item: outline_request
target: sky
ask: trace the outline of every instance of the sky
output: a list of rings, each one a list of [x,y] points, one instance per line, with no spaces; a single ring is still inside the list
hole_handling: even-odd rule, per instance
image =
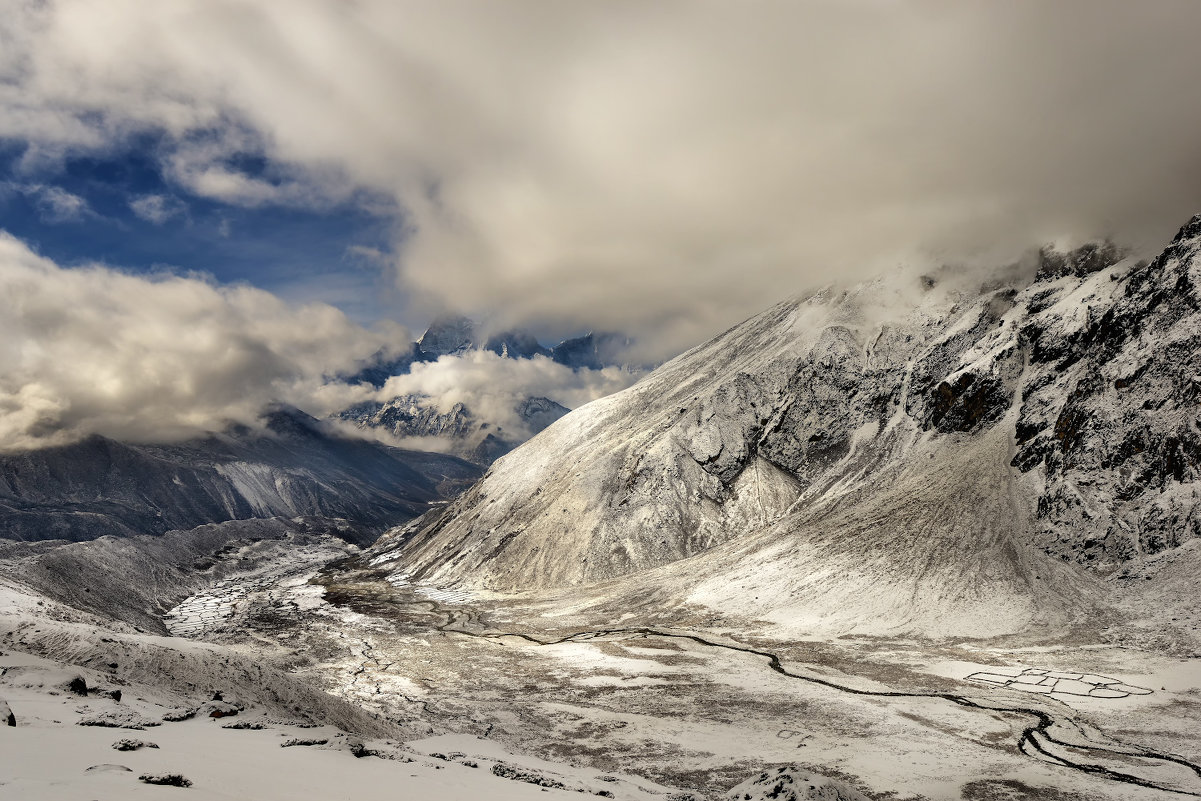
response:
[[[143,413],[143,428],[164,435],[245,415],[232,390],[206,399],[179,386],[245,386],[246,372],[193,375],[194,356],[168,355],[158,378],[112,372],[108,395],[86,392],[62,375],[94,368],[96,340],[113,340],[105,363],[124,364],[121,335],[141,342],[144,321],[159,318],[145,347],[209,329],[212,348],[251,342],[271,365],[249,397],[280,394],[322,410],[334,403],[326,378],[380,347],[394,347],[444,311],[466,313],[493,327],[527,326],[547,342],[592,329],[621,331],[635,339],[634,362],[663,360],[794,293],[907,265],[1005,264],[1035,246],[1107,237],[1152,253],[1201,205],[1201,48],[1201,4],[1188,0],[968,3],[945,0],[789,0],[567,3],[540,1],[274,0],[0,0],[0,229],[6,232],[0,291],[0,441],[39,441],[30,431],[122,433],[107,414],[167,381],[177,412]],[[183,286],[221,312],[181,316],[174,332],[161,310],[113,300],[137,278],[144,304]],[[38,315],[12,301],[33,263],[43,272]],[[303,321],[314,314],[336,328],[330,352],[307,343]],[[52,322],[54,315],[92,319],[99,332]],[[84,274],[94,292],[49,291]],[[247,297],[278,325],[253,327]]]

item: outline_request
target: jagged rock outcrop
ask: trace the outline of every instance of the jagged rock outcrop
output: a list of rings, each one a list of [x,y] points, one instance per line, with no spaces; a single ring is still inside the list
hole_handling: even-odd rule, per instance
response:
[[[1004,631],[1050,619],[1066,622],[1096,599],[1095,576],[1131,558],[1178,545],[1198,535],[1196,482],[1201,446],[1195,402],[1201,389],[1200,215],[1152,263],[1137,263],[1109,245],[1093,245],[1060,255],[1043,250],[1033,266],[980,280],[951,270],[918,279],[891,279],[785,302],[668,363],[633,388],[580,408],[495,464],[483,480],[450,505],[384,537],[373,553],[420,581],[507,591],[557,588],[651,574],[662,587],[677,581],[693,603],[729,603],[739,588],[760,598],[759,612],[805,608],[837,617],[837,604],[884,610],[893,625],[922,629],[926,608],[944,610],[937,625],[970,628],[972,614]],[[955,606],[958,623],[947,623],[947,606]]]

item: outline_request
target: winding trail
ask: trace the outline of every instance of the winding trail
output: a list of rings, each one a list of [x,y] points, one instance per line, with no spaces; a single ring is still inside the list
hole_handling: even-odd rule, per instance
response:
[[[1034,717],[1034,723],[1023,730],[1017,746],[1021,754],[1113,781],[1186,796],[1201,797],[1201,766],[1180,756],[1118,743],[1112,746],[1092,742],[1074,743],[1058,738],[1051,730],[1058,725],[1075,730],[1084,741],[1089,739],[1083,728],[1072,719],[1058,719],[1046,710],[1022,706],[994,705],[953,693],[870,690],[842,684],[826,678],[793,672],[786,668],[777,654],[748,646],[718,642],[693,633],[685,633],[645,627],[600,629],[581,631],[553,639],[545,639],[519,632],[471,631],[462,625],[479,625],[477,616],[466,610],[445,608],[435,601],[414,599],[403,605],[426,607],[430,613],[444,617],[444,621],[433,628],[442,633],[491,640],[515,638],[536,646],[547,646],[613,637],[640,637],[684,640],[707,648],[722,649],[765,659],[769,669],[785,677],[864,697],[941,700],[966,708]],[[1174,787],[1102,764],[1105,755],[1170,763],[1188,769],[1196,779],[1194,790]],[[1052,749],[1078,753],[1083,762],[1056,752]]]

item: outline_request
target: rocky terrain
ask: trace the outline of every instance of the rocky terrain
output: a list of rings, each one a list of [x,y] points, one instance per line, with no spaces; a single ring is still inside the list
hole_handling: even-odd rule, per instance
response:
[[[382,719],[318,689],[257,658],[222,646],[144,635],[37,597],[0,581],[0,705],[8,725],[0,724],[0,796],[40,801],[82,798],[159,798],[176,793],[192,799],[291,799],[341,797],[351,787],[356,799],[392,799],[398,794],[458,800],[576,798],[583,794],[653,801],[672,801],[672,790],[637,778],[547,763],[473,736],[433,735],[427,724]]]

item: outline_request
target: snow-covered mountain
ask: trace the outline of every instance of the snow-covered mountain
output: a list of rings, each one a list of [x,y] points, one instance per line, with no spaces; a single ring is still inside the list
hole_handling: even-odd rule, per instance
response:
[[[346,520],[352,525],[346,537],[366,542],[391,523],[423,513],[431,503],[451,497],[479,475],[478,467],[451,456],[404,450],[338,434],[327,425],[295,409],[280,407],[267,412],[264,429],[237,428],[175,445],[128,444],[97,436],[72,445],[0,455],[0,538],[20,540],[89,540],[108,535],[127,536],[154,534],[235,519],[308,516]]]
[[[530,387],[528,392],[507,392],[508,400],[489,399],[486,409],[458,400],[451,402],[419,392],[405,392],[389,399],[364,402],[344,410],[335,416],[361,429],[381,431],[415,446],[450,453],[485,467],[569,411],[559,403],[539,394],[538,388]],[[346,380],[350,383],[365,382],[382,389],[390,378],[410,373],[415,365],[446,357],[468,359],[483,352],[495,354],[505,360],[545,358],[571,369],[575,373],[624,365],[622,356],[631,343],[628,338],[615,334],[590,332],[549,347],[542,345],[532,333],[523,329],[512,329],[483,336],[475,321],[458,315],[436,318],[419,340],[410,344],[401,354],[388,357],[378,353],[371,363]]]
[[[567,413],[567,408],[547,398],[531,397],[520,400],[512,410],[521,424],[520,428],[507,430],[475,415],[463,402],[456,402],[444,411],[440,409],[436,398],[403,394],[386,403],[372,402],[356,405],[338,415],[361,429],[378,429],[402,439],[419,438],[436,439],[455,455],[475,464],[486,466]]]
[[[1090,246],[1068,253],[1049,253],[984,285],[952,270],[914,280],[891,279],[787,301],[675,359],[632,388],[579,408],[497,463],[479,483],[453,503],[389,534],[373,551],[412,578],[443,585],[513,592],[611,582],[615,597],[680,601],[808,627],[991,634],[1100,616],[1144,574],[1160,573],[1160,589],[1177,586],[1171,575],[1196,567],[1197,549],[1179,547],[1199,535],[1196,493],[1201,451],[1196,406],[1201,380],[1201,214],[1150,264],[1134,262],[1110,247]],[[1170,569],[1156,554],[1175,549],[1181,557]]]
[[[413,364],[434,361],[443,356],[462,355],[481,350],[491,352],[506,358],[527,359],[542,356],[573,369],[601,369],[611,366],[626,366],[623,353],[631,344],[631,340],[623,335],[607,332],[589,332],[581,336],[565,339],[552,346],[544,346],[529,330],[511,329],[482,336],[478,325],[471,319],[460,316],[444,316],[434,320],[418,340],[409,344],[398,354],[390,356],[378,354],[356,374],[346,377],[350,383],[366,382],[381,388],[390,377],[408,373]]]

